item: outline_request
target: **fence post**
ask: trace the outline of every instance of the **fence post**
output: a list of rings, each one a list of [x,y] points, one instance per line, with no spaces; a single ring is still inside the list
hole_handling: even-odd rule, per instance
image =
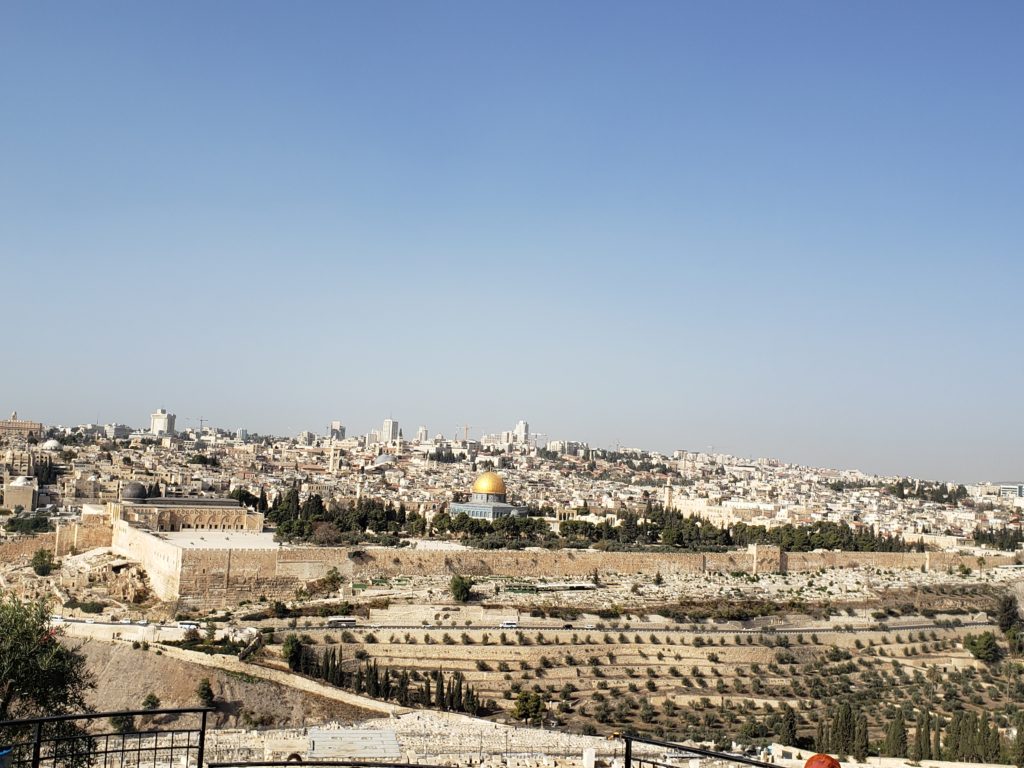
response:
[[[204,709],[201,715],[200,731],[199,733],[197,755],[197,764],[198,768],[203,768],[203,764],[205,745],[205,735],[208,711]]]
[[[37,721],[35,727],[32,754],[32,768],[38,768],[40,764],[42,727],[43,725],[42,721]]]
[[[623,737],[625,741],[624,764],[624,768],[631,768],[632,754],[632,737],[628,736]]]

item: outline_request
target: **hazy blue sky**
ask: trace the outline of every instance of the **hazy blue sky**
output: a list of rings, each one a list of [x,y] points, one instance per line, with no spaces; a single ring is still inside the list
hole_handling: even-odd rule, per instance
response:
[[[522,418],[549,436],[669,450],[714,445],[735,454],[965,481],[1024,477],[1022,302],[1024,294],[1024,5],[1018,2],[682,2],[50,3],[25,1],[0,4],[0,279],[6,342],[0,367],[0,407],[48,422],[119,421],[141,426],[155,407],[256,431],[322,430],[331,418],[364,432],[392,413],[410,436],[419,423],[451,435],[457,423],[495,432]]]

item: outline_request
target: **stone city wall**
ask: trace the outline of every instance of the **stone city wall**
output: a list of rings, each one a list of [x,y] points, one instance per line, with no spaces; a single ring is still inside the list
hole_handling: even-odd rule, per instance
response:
[[[823,568],[873,567],[878,569],[949,570],[963,566],[978,569],[977,557],[942,553],[871,553],[843,552],[783,553],[777,547],[766,545],[750,546],[746,551],[685,553],[604,552],[572,550],[423,550],[379,548],[283,547],[262,550],[181,548],[119,521],[114,532],[114,550],[141,563],[148,573],[154,592],[165,600],[180,599],[183,607],[202,609],[233,606],[243,601],[292,599],[303,585],[323,577],[331,568],[336,568],[343,579],[356,581],[412,575],[441,576],[459,574],[480,577],[544,577],[556,580],[587,580],[593,575],[632,574],[649,576],[714,572],[768,573],[813,571]],[[1012,555],[993,555],[986,559],[985,568],[1013,562]],[[28,557],[40,546],[38,542],[25,548]]]
[[[749,552],[703,553],[661,553],[605,552],[573,550],[531,550],[519,551],[497,550],[431,550],[427,551],[367,549],[353,552],[353,575],[358,578],[390,577],[404,575],[442,575],[455,573],[477,576],[526,577],[549,577],[559,579],[587,579],[596,571],[600,574],[643,574],[698,573],[706,571],[753,571],[754,555]]]
[[[54,545],[56,557],[60,557],[71,554],[75,554],[102,547],[110,547],[112,543],[112,529],[105,525],[83,525],[77,522],[64,525],[58,525]]]
[[[180,595],[183,605],[196,608],[225,607],[238,604],[242,600],[255,601],[262,597],[271,600],[286,600],[295,598],[298,589],[309,582],[322,578],[334,567],[345,580],[356,578],[348,549],[323,547],[283,547],[264,550],[226,549],[183,549],[180,583]]]
[[[879,569],[920,570],[930,571],[956,569],[963,565],[974,570],[978,569],[978,557],[944,552],[907,553],[887,552],[799,552],[787,552],[782,554],[783,572],[804,572],[818,570],[824,568],[847,568],[870,567]],[[985,558],[984,567],[993,567],[999,565],[1012,564],[1016,561],[1014,554],[991,554]]]
[[[172,544],[145,531],[134,528],[124,521],[116,521],[114,525],[111,546],[115,553],[140,563],[146,572],[151,589],[161,600],[172,601],[178,599],[183,575],[183,566],[182,550]]]
[[[22,560],[29,560],[37,550],[43,549],[54,552],[57,533],[44,533],[31,536],[23,536],[0,544],[0,563],[15,563]]]

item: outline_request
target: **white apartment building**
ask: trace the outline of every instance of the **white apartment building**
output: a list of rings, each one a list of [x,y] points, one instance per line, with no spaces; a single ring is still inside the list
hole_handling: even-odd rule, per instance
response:
[[[151,423],[150,432],[154,435],[175,435],[175,427],[176,415],[168,412],[165,408],[160,408],[151,415]]]

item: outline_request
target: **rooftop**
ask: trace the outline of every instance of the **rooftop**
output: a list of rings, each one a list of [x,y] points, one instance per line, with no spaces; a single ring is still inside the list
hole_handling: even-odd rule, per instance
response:
[[[154,534],[183,549],[224,549],[228,548],[240,550],[268,550],[277,549],[282,545],[274,539],[274,534],[262,532],[203,530],[184,530],[173,532],[162,532],[158,534]]]

